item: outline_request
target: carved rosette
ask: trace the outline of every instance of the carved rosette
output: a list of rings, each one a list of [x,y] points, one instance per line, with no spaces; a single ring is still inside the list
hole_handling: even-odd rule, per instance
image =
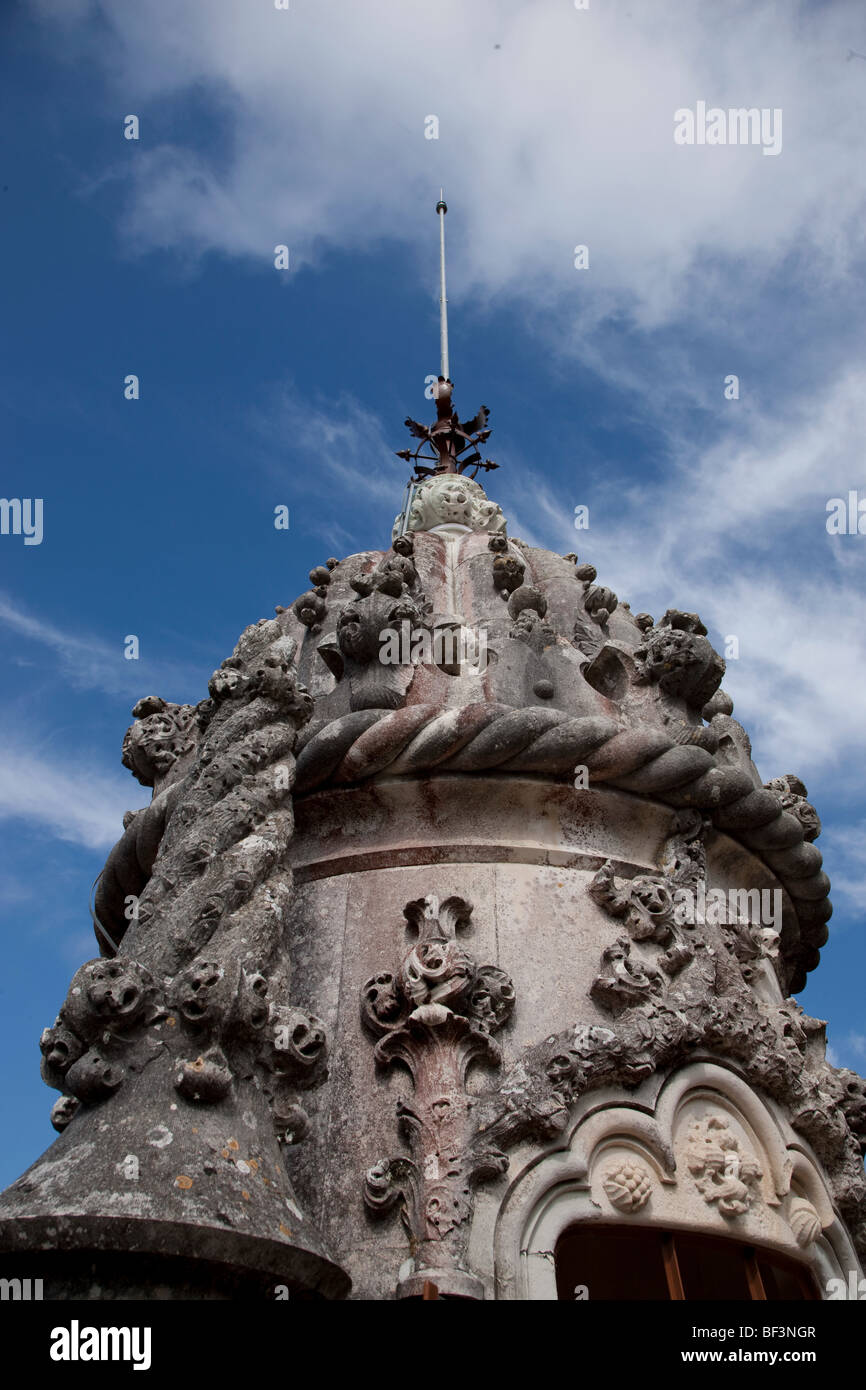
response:
[[[481,1287],[464,1265],[475,1185],[506,1170],[506,1156],[479,1135],[473,1098],[465,1090],[466,1073],[474,1061],[497,1067],[501,1056],[492,1036],[507,1020],[514,1005],[514,988],[507,974],[493,965],[479,966],[456,938],[458,927],[468,928],[472,905],[457,896],[440,902],[433,895],[408,903],[403,912],[418,937],[395,973],[382,972],[367,982],[361,993],[361,1019],[378,1038],[374,1057],[383,1066],[399,1060],[409,1069],[415,1087],[412,1105],[398,1104],[397,1113],[413,1156],[380,1161],[367,1172],[364,1201],[372,1212],[384,1212],[401,1202],[403,1219],[410,1235],[416,1273],[400,1286],[401,1296],[412,1296],[429,1277],[444,1294],[481,1297]]]

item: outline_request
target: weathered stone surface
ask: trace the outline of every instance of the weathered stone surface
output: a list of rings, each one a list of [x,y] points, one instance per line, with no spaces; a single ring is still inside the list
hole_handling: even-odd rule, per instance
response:
[[[56,1296],[81,1295],[87,1261],[98,1251],[118,1289],[267,1298],[271,1279],[298,1295],[373,1298],[414,1297],[429,1279],[448,1297],[519,1297],[518,1269],[547,1193],[576,1219],[673,1222],[718,1235],[741,1230],[808,1263],[817,1277],[866,1243],[866,1082],[825,1062],[823,1027],[792,1002],[827,937],[828,885],[815,844],[821,822],[793,774],[763,783],[721,683],[724,667],[695,613],[633,614],[586,564],[507,538],[502,513],[467,476],[448,472],[421,483],[407,531],[391,547],[314,567],[306,594],[245,632],[196,708],[146,697],[124,742],[124,762],[155,793],[149,807],[128,815],[94,899],[101,958],[82,965],[42,1046],[44,1078],[62,1092],[51,1115],[61,1138],[0,1200],[0,1241],[31,1261],[54,1242],[66,1261]],[[485,663],[383,655],[384,635],[403,624],[424,635],[469,629],[484,636]],[[453,445],[461,428],[442,383],[439,420]],[[113,1260],[130,1247],[140,1252],[124,1275]],[[665,1106],[688,1074],[698,1088]]]
[[[153,1261],[177,1255],[210,1268],[217,1285],[224,1271],[236,1289],[243,1270],[257,1289],[269,1270],[301,1292],[339,1296],[348,1288],[348,1278],[326,1253],[314,1228],[294,1198],[284,1153],[310,1128],[300,1095],[325,1080],[326,1036],[320,1020],[294,1003],[282,934],[283,910],[291,885],[280,867],[293,827],[291,792],[297,730],[310,715],[311,701],[290,670],[297,645],[276,623],[264,623],[242,635],[235,654],[211,679],[209,700],[199,707],[197,757],[161,817],[162,837],[126,933],[114,959],[91,960],[76,973],[55,1025],[42,1035],[43,1075],[65,1095],[54,1121],[62,1132],[54,1147],[0,1199],[0,1238],[14,1250],[55,1243],[80,1255],[123,1249],[125,1241]],[[145,723],[165,712],[137,707]],[[134,740],[139,759],[152,735]]]

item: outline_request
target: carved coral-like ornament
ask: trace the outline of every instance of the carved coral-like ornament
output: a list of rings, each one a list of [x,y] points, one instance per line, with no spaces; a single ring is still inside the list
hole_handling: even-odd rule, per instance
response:
[[[639,1210],[645,1205],[651,1195],[653,1184],[645,1169],[637,1164],[625,1162],[610,1168],[605,1172],[602,1182],[603,1190],[613,1206],[622,1212],[631,1213]]]
[[[136,721],[125,733],[121,760],[124,767],[128,768],[142,785],[153,787],[156,781],[166,776],[173,766],[195,747],[196,737],[194,725],[195,710],[193,706],[172,704],[156,696],[148,696],[138,701],[132,712]]]

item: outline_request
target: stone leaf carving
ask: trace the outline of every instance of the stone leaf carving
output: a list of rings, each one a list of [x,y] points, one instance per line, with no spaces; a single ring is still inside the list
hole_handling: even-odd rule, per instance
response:
[[[672,977],[694,958],[694,947],[688,936],[694,924],[683,919],[685,914],[678,914],[677,890],[688,890],[694,894],[697,884],[705,875],[704,822],[699,812],[688,809],[678,812],[662,853],[660,871],[655,874],[639,874],[630,880],[616,881],[612,862],[608,860],[597,872],[588,889],[594,900],[613,916],[623,919],[633,940],[653,942],[668,948],[658,961],[666,974]],[[603,989],[604,971],[593,987],[597,997],[625,1002],[629,967],[627,961],[620,958],[617,976],[623,987],[612,993]],[[613,957],[606,965],[613,966]]]
[[[374,1053],[383,1066],[399,1059],[409,1069],[414,1085],[413,1103],[398,1105],[397,1114],[413,1156],[379,1161],[366,1175],[365,1200],[370,1211],[382,1213],[401,1201],[403,1219],[412,1238],[416,1267],[411,1286],[433,1270],[440,1290],[459,1293],[476,1286],[464,1262],[474,1186],[501,1173],[508,1164],[504,1155],[478,1133],[473,1101],[465,1089],[466,1072],[473,1061],[498,1066],[501,1055],[491,1035],[505,1023],[514,1006],[514,988],[506,973],[494,965],[479,966],[457,938],[457,929],[469,927],[472,905],[456,896],[441,901],[431,895],[408,903],[403,912],[418,937],[395,972],[381,972],[365,983],[361,993],[362,1021],[379,1039]]]
[[[175,1080],[176,1089],[187,1099],[195,1102],[214,1103],[225,1098],[231,1088],[232,1072],[221,1048],[215,1047],[191,1061],[181,1058]]]
[[[633,939],[640,941],[648,940],[664,944],[670,940],[674,930],[674,905],[672,885],[659,875],[640,874],[629,880],[617,882],[612,863],[609,859],[596,873],[589,888],[590,895],[612,915],[623,919]]]
[[[630,959],[631,943],[627,937],[621,937],[602,952],[602,969],[590,988],[590,994],[615,1014],[653,995],[663,992],[665,983],[660,973],[651,967],[640,964]]]
[[[791,1199],[788,1211],[788,1218],[797,1243],[801,1248],[805,1248],[820,1237],[822,1229],[821,1219],[815,1207],[804,1198],[795,1197]]]
[[[762,1173],[754,1158],[743,1151],[739,1140],[734,1134],[725,1119],[718,1116],[711,1116],[692,1122],[689,1127],[687,1147],[687,1166],[707,1204],[716,1204],[719,1211],[727,1217],[744,1214],[759,1193],[759,1183]]]

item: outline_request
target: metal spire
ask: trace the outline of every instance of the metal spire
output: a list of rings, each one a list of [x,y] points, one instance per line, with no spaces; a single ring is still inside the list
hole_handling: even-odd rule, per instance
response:
[[[450,380],[449,365],[446,286],[444,217],[447,212],[447,206],[444,200],[442,189],[440,187],[440,199],[436,205],[436,209],[440,222],[440,333],[441,355],[441,377]]]
[[[437,420],[430,426],[407,417],[405,424],[414,438],[419,441],[414,448],[396,451],[398,457],[414,464],[414,475],[408,487],[404,518],[411,504],[412,490],[424,478],[445,474],[465,474],[474,479],[479,469],[489,470],[499,467],[493,460],[482,460],[478,446],[486,442],[491,433],[487,426],[489,411],[484,405],[470,421],[462,423],[452,404],[453,384],[449,375],[449,367],[445,265],[444,219],[447,208],[441,188],[436,208],[440,221],[440,259],[441,375],[432,384],[431,393],[436,405]]]

